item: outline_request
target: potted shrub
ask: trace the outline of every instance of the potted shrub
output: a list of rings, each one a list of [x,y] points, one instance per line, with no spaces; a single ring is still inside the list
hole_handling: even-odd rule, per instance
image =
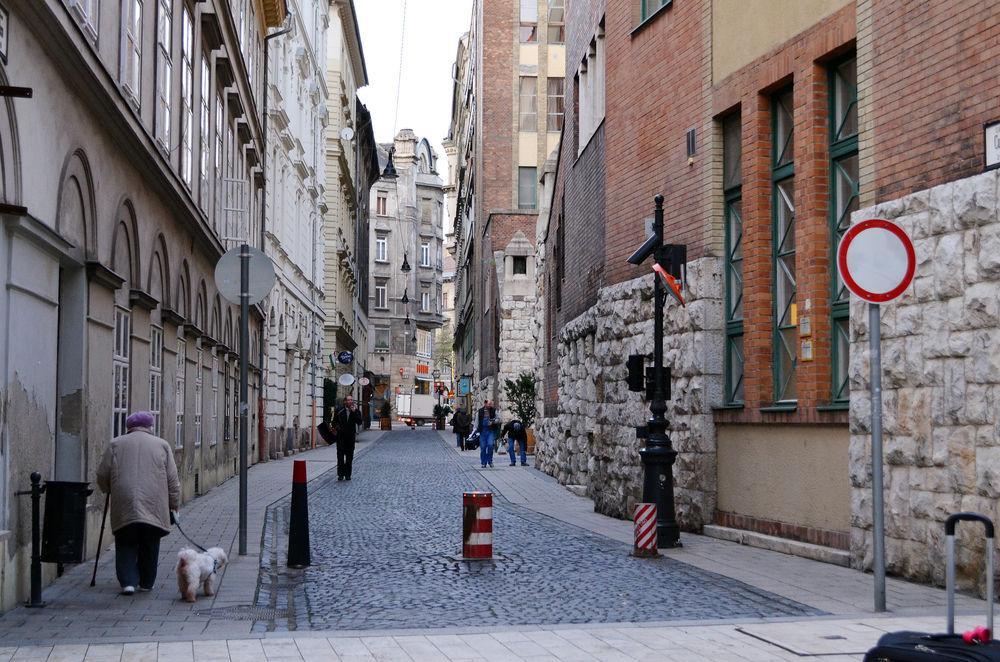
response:
[[[515,417],[523,423],[525,427],[528,441],[527,446],[527,453],[534,453],[534,433],[532,428],[536,412],[536,384],[533,375],[529,373],[523,373],[514,380],[506,379],[504,385],[505,393]]]
[[[444,405],[436,404],[433,411],[437,430],[446,430],[446,422],[447,416],[451,414],[452,408],[448,405]]]
[[[392,430],[392,407],[388,397],[383,403],[379,410],[380,418],[380,430]]]

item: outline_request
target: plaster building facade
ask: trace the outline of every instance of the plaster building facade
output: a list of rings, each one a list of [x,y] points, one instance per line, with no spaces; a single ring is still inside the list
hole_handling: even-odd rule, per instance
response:
[[[479,400],[490,396],[504,413],[508,409],[501,383],[533,369],[537,325],[533,319],[534,301],[535,226],[538,214],[538,184],[545,161],[558,145],[565,105],[565,3],[561,0],[501,0],[486,2],[474,1],[470,33],[461,40],[456,58],[452,116],[447,149],[455,151],[457,175],[453,175],[457,201],[455,222],[458,299],[454,347],[471,396]]]
[[[268,330],[266,346],[265,433],[269,458],[312,445],[323,372],[323,245],[321,241],[324,215],[327,211],[324,130],[329,121],[327,107],[329,92],[325,77],[329,0],[287,0],[294,29],[270,42],[268,54],[267,177],[265,236],[267,253],[274,263],[278,281],[263,305],[268,311]]]
[[[380,162],[388,163],[390,154],[398,177],[381,177],[371,189],[370,282],[370,322],[373,332],[372,351],[367,361],[374,376],[373,410],[377,410],[388,397],[395,409],[395,395],[413,393],[428,394],[433,392],[434,342],[436,332],[444,323],[442,304],[444,184],[437,172],[437,158],[427,139],[419,139],[410,129],[403,129],[397,134],[393,145],[379,145]]]
[[[281,0],[116,2],[37,1],[8,3],[7,50],[0,71],[2,84],[32,88],[32,98],[5,98],[0,106],[2,192],[0,253],[5,283],[0,296],[0,390],[0,606],[6,608],[27,597],[30,501],[12,495],[29,487],[29,473],[39,471],[43,478],[93,482],[98,460],[112,438],[122,432],[128,411],[152,409],[157,433],[173,445],[185,501],[233,475],[237,469],[238,308],[223,300],[214,285],[214,266],[225,250],[245,241],[261,247],[262,47],[266,32],[286,20]],[[263,310],[254,306],[251,319],[250,402],[257,402]],[[96,494],[87,509],[86,555],[95,551],[103,502]],[[257,457],[257,407],[250,407],[250,457]],[[55,566],[45,565],[45,580],[55,576]]]
[[[335,387],[338,399],[351,392],[360,401],[359,377],[371,375],[367,364],[371,334],[369,319],[369,191],[379,174],[377,153],[370,114],[358,97],[357,91],[369,83],[353,0],[335,0],[330,7],[331,23],[326,64],[326,80],[330,95],[327,101],[329,120],[325,142],[327,212],[323,224],[324,261],[323,270],[325,324],[322,375],[334,382],[342,374],[352,374],[356,381],[352,387]],[[342,363],[338,359],[342,352],[352,352],[351,363]],[[334,403],[324,402],[327,411]]]

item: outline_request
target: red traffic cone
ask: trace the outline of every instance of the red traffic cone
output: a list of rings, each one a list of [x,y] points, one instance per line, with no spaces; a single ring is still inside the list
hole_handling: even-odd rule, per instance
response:
[[[302,460],[294,460],[293,481],[290,510],[287,566],[291,568],[303,568],[311,565],[309,535],[307,478],[306,461]]]

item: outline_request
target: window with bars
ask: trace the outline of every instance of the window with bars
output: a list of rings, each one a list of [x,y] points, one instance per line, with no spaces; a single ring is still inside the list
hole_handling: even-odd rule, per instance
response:
[[[536,91],[537,83],[537,77],[522,76],[519,80],[519,130],[522,132],[533,132],[537,131],[537,95]]]
[[[154,420],[153,431],[156,436],[162,436],[162,415],[163,381],[162,373],[163,365],[163,332],[161,328],[154,326],[150,330],[150,360],[149,383],[149,394],[150,410]]]
[[[156,81],[156,104],[154,126],[156,140],[162,150],[170,151],[170,138],[172,61],[171,50],[172,28],[172,13],[171,0],[158,0],[157,19]]]
[[[832,374],[831,397],[834,404],[847,404],[849,397],[848,365],[849,361],[849,296],[836,265],[836,258],[839,242],[850,225],[852,213],[859,208],[859,183],[858,124],[856,59],[852,57],[831,68],[829,73],[830,151],[830,177],[831,286]]]
[[[538,0],[520,0],[520,43],[532,43],[537,42]]]
[[[124,0],[122,4],[121,19],[121,68],[120,77],[124,92],[129,100],[135,107],[139,107],[141,66],[142,0]]]
[[[193,45],[193,20],[190,11],[186,5],[182,8],[182,56],[181,69],[182,85],[181,104],[181,172],[183,180],[190,189],[192,183],[193,159],[193,90],[194,80]]]
[[[797,401],[797,356],[798,334],[797,329],[796,276],[794,147],[794,114],[792,89],[774,96],[772,102],[772,232],[773,310],[772,328],[773,336],[773,358],[774,398],[777,403]]]
[[[183,448],[184,444],[184,421],[186,402],[186,382],[185,378],[186,364],[186,343],[182,340],[178,340],[178,346],[176,358],[175,385],[175,448]]]
[[[210,202],[209,191],[209,162],[210,140],[210,101],[212,97],[210,93],[211,69],[207,54],[203,53],[202,59],[200,109],[200,124],[199,147],[200,157],[199,172],[200,176],[199,197],[202,210],[208,210]]]
[[[564,108],[564,78],[553,77],[547,79],[547,130],[551,132],[557,132],[562,130],[565,109]]]
[[[195,407],[194,416],[194,439],[195,447],[201,446],[202,442],[203,393],[203,374],[202,349],[197,349],[195,355],[195,380],[194,403]]]
[[[736,405],[744,403],[743,284],[743,233],[741,188],[742,180],[741,158],[742,148],[741,118],[738,113],[725,118],[722,123],[723,139],[723,179],[725,242],[725,276],[726,280],[725,301],[725,405]]]
[[[565,0],[548,0],[548,17],[547,42],[551,44],[560,44],[565,42]]]
[[[219,394],[219,362],[218,357],[213,350],[212,356],[211,373],[211,386],[212,390],[211,397],[211,428],[209,437],[210,441],[210,445],[216,445],[218,441]]]
[[[115,308],[115,317],[113,363],[113,405],[112,418],[113,438],[126,433],[126,422],[129,406],[130,377],[131,335],[131,315],[129,310],[122,308]]]

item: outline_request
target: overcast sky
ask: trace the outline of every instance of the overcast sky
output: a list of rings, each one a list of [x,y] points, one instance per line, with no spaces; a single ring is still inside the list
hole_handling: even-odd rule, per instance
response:
[[[370,85],[358,93],[372,114],[376,140],[381,143],[391,142],[394,131],[410,127],[420,138],[427,137],[437,153],[439,174],[445,179],[447,170],[442,144],[447,133],[450,119],[452,84],[451,72],[457,49],[458,39],[469,29],[472,0],[355,0]],[[398,75],[399,71],[401,37],[404,41],[398,117],[394,118]],[[404,1],[406,6],[405,35],[401,36]]]

